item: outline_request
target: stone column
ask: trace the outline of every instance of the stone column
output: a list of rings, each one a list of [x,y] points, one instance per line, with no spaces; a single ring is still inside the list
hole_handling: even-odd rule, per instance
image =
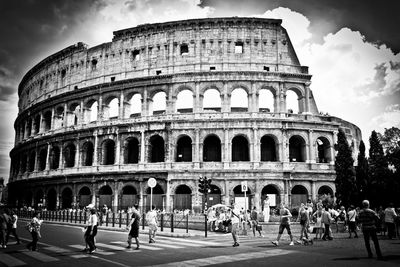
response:
[[[140,152],[141,150],[140,155],[140,163],[144,164],[145,162],[145,132],[143,129],[141,132],[141,137]]]
[[[194,154],[194,158],[195,168],[199,168],[200,158],[200,131],[197,127],[195,130],[195,141]]]
[[[95,130],[93,134],[95,139],[94,144],[93,161],[93,166],[97,166],[99,165],[98,162],[98,132],[96,131]]]
[[[44,132],[43,125],[44,127],[43,118],[43,112],[40,112],[39,117],[40,115],[39,124],[39,132],[37,133],[41,133]]]
[[[124,118],[124,95],[122,90],[120,91],[119,104],[119,112],[118,117],[120,120]]]
[[[254,198],[254,202],[257,210],[261,211],[261,195],[260,184],[260,180],[257,179],[255,182]],[[250,211],[252,207],[249,207]]]
[[[316,190],[316,185],[314,180],[312,180],[311,183],[311,199],[314,200],[315,200],[317,195],[315,194],[317,193]]]
[[[51,144],[49,143],[47,143],[47,148],[46,163],[45,169],[47,172],[50,168],[50,160]]]
[[[310,163],[314,163],[316,162],[315,153],[314,144],[315,144],[313,140],[313,130],[310,129],[308,132],[308,144],[309,142],[308,151],[308,157],[306,161],[306,162]]]
[[[200,98],[200,84],[199,82],[195,82],[195,86],[194,103],[193,112],[196,113],[200,113],[202,110],[202,104]]]
[[[225,193],[225,205],[230,205],[230,199],[229,184],[227,180],[228,179],[224,179]]]
[[[80,147],[79,136],[76,140],[76,150],[74,162],[74,167],[79,167],[80,165]]]
[[[64,107],[63,122],[63,127],[69,126],[68,125],[68,115],[67,117],[68,111],[68,107],[67,103],[64,103]]]
[[[96,190],[96,185],[94,182],[92,185],[92,191],[91,189],[92,193],[92,197],[91,204],[93,204],[96,208],[97,204],[96,201],[97,197]]]
[[[98,105],[97,120],[98,122],[102,121],[103,115],[103,101],[101,93],[99,96]]]
[[[225,113],[230,112],[230,105],[229,107],[230,99],[230,94],[228,92],[228,86],[227,82],[224,81],[223,84],[222,100],[221,107],[221,112]]]
[[[113,202],[113,206],[112,208],[113,212],[117,212],[119,207],[119,197],[118,186],[118,182],[114,182],[114,193],[113,198],[114,196]]]
[[[310,106],[310,86],[311,82],[306,82],[305,85],[305,112],[307,113],[311,113]]]
[[[52,107],[51,112],[51,121],[50,130],[56,129],[55,128],[55,109],[56,108]]]
[[[223,142],[224,144],[222,152],[222,158],[224,165],[224,167],[229,167],[229,162],[231,162],[231,154],[229,150],[229,143],[230,145],[229,138],[229,131],[228,129],[224,129],[224,138]]]
[[[79,114],[78,123],[80,126],[84,124],[84,105],[83,98],[80,103],[80,110]]]
[[[64,168],[64,164],[62,163],[64,163],[63,158],[64,158],[63,151],[63,145],[61,142],[60,146],[60,150],[59,163],[59,169],[60,169]]]
[[[115,164],[118,165],[120,165],[120,160],[121,156],[120,158],[121,148],[121,143],[120,138],[121,138],[119,134],[118,128],[117,127],[116,134],[116,151],[115,156],[116,156],[115,160]]]
[[[166,204],[165,211],[167,212],[171,212],[173,209],[173,205],[171,195],[171,187],[169,178],[167,176],[166,183]]]
[[[148,116],[149,114],[148,109],[147,88],[145,87],[143,91],[143,95],[141,100],[142,102],[142,108],[141,112],[142,114],[140,115],[144,116]]]

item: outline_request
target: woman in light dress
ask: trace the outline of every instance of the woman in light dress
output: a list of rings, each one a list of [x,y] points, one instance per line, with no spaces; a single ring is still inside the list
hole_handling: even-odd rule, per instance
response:
[[[268,196],[266,196],[266,199],[264,201],[264,209],[263,213],[264,217],[264,222],[269,222],[270,214],[270,201]]]

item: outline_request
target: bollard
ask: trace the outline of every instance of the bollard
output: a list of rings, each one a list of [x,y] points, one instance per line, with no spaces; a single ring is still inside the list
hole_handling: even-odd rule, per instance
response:
[[[80,211],[79,218],[79,223],[83,222],[82,221],[82,211]]]
[[[128,228],[129,224],[129,213],[126,213],[126,225]]]
[[[107,212],[105,217],[106,221],[106,227],[108,227],[108,214],[110,213]]]
[[[119,213],[119,228],[121,228],[122,220],[122,213]]]
[[[171,213],[171,232],[174,232],[174,215],[175,214]]]
[[[161,233],[163,231],[164,221],[164,215],[165,214],[161,213],[161,218],[160,222],[161,221],[160,226],[161,230],[160,228]]]
[[[112,222],[112,227],[116,226],[115,225],[115,214],[113,211]]]
[[[187,214],[186,217],[186,233],[188,233],[189,221],[189,214]]]
[[[142,228],[144,231],[145,227],[145,215],[143,212],[142,221]]]
[[[207,237],[207,216],[208,215],[204,214],[205,222],[205,237]]]
[[[65,210],[63,210],[62,213],[62,220],[64,223],[65,217]]]

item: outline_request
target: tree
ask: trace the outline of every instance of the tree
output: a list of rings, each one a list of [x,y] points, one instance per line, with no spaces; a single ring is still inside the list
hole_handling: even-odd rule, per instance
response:
[[[357,190],[356,183],[354,165],[353,167],[354,160],[352,157],[352,152],[347,140],[345,133],[341,130],[339,130],[337,143],[334,148],[338,151],[335,162],[336,177],[335,181],[336,187],[336,191],[335,195],[337,199],[337,204],[347,207],[352,204],[355,204],[357,196]]]
[[[383,151],[383,148],[376,131],[372,131],[371,135],[369,139],[370,144],[369,157],[368,161],[369,163],[370,188],[369,193],[369,197],[371,200],[373,206],[383,205],[388,204],[394,196],[390,196],[389,192],[386,191],[388,188],[389,183],[391,174],[388,167],[388,163]]]
[[[356,175],[356,184],[358,191],[358,192],[357,204],[360,204],[363,200],[367,198],[369,194],[369,189],[368,184],[369,186],[368,169],[368,161],[366,157],[365,150],[365,145],[363,141],[361,140],[359,147],[359,152],[357,160]]]
[[[400,129],[395,127],[393,127],[385,130],[383,135],[378,136],[381,141],[382,146],[384,150],[388,163],[394,168],[395,172],[400,172]]]

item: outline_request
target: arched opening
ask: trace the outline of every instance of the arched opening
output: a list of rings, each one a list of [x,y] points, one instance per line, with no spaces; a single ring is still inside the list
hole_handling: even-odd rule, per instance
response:
[[[121,206],[122,207],[120,208],[125,210],[137,203],[139,202],[139,201],[136,188],[132,186],[128,185],[122,188]]]
[[[271,112],[271,113],[275,112],[274,105],[274,97],[273,93],[269,90],[265,89],[261,89],[259,92],[258,104],[259,112]]]
[[[231,98],[231,112],[247,112],[248,110],[248,96],[247,92],[243,89],[241,88],[237,88],[232,91]]]
[[[32,121],[30,118],[27,122],[26,127],[26,138],[30,137],[32,134]]]
[[[91,166],[93,165],[93,161],[94,147],[92,143],[93,142],[88,141],[84,143],[82,147],[82,165],[85,166]]]
[[[192,192],[190,188],[186,185],[180,185],[176,188],[175,192],[174,201],[174,210],[184,210],[188,209],[191,210],[192,208]]]
[[[73,197],[73,193],[71,189],[68,187],[62,191],[62,199],[61,208],[63,209],[67,209],[72,208]]]
[[[261,161],[277,161],[276,144],[274,138],[270,136],[266,135],[261,138],[260,147],[261,145]]]
[[[241,185],[236,185],[233,190],[234,196],[234,203],[236,203],[237,204],[239,209],[241,210],[246,208],[247,209],[251,209],[251,194],[252,194],[250,189],[248,187],[248,190],[246,192],[246,197],[245,199],[244,192],[242,192],[242,188]]]
[[[134,138],[132,137],[125,140],[124,153],[124,163],[127,164],[134,164],[139,162],[139,142],[137,138]]]
[[[287,113],[289,113],[298,114],[300,110],[300,106],[299,97],[294,91],[290,90],[289,89],[286,93],[286,101]]]
[[[179,162],[191,162],[192,160],[192,141],[190,137],[188,136],[184,136],[180,138],[179,139],[177,143],[177,150],[176,161]]]
[[[85,121],[88,122],[88,123],[97,121],[98,115],[98,102],[94,100],[92,100],[87,103],[85,111]]]
[[[203,110],[206,111],[215,111],[220,112],[221,110],[221,98],[220,93],[218,90],[214,89],[209,89],[204,92],[203,106]]]
[[[333,197],[334,196],[333,191],[331,188],[331,187],[324,185],[325,186],[321,186],[318,190],[318,195],[321,196],[325,195]]]
[[[157,183],[155,187],[153,188],[152,197],[153,197],[152,201],[152,205],[153,205],[158,209],[163,209],[164,207],[163,208],[164,191],[160,185],[160,184]],[[146,198],[146,210],[149,210],[150,208],[150,204],[151,190],[149,186],[146,190],[147,197]]]
[[[271,185],[264,186],[261,192],[261,196],[262,210],[263,210],[266,208],[264,204],[265,204],[265,200],[268,195],[269,205],[271,207],[277,207],[281,203],[280,194],[278,188],[274,185],[269,184]]]
[[[28,207],[32,207],[33,203],[33,193],[30,191],[26,191],[28,192],[25,192],[23,199],[24,197],[24,204]]]
[[[166,93],[164,92],[159,92],[155,94],[152,99],[151,109],[150,110],[151,114],[155,115],[164,114],[166,110]]]
[[[64,150],[64,165],[66,168],[73,167],[74,167],[75,163],[75,158],[76,150],[75,145],[71,143],[72,144],[67,145]]]
[[[208,207],[210,207],[213,205],[222,203],[221,202],[221,192],[220,188],[216,185],[215,184],[211,184],[210,192],[208,193],[207,198],[208,198],[207,201]],[[204,210],[204,207],[203,208]]]
[[[60,106],[56,108],[55,113],[54,124],[54,128],[57,129],[64,127],[64,108],[61,106]]]
[[[115,162],[115,143],[113,140],[109,139],[108,139],[104,141],[102,145],[102,165],[113,165]]]
[[[34,134],[38,134],[40,131],[40,115],[36,115],[34,119]]]
[[[150,162],[154,163],[159,162],[164,162],[165,160],[165,155],[164,140],[161,136],[157,135],[155,135],[150,138]]]
[[[46,167],[47,151],[48,150],[44,148],[40,150],[39,155],[39,171],[44,171]]]
[[[119,110],[119,99],[115,97],[112,97],[108,98],[103,109],[104,118],[105,120],[114,119],[118,118]]]
[[[57,208],[57,194],[55,189],[53,188],[49,190],[47,194],[47,209],[50,210],[56,210]]]
[[[36,154],[33,150],[33,152],[31,152],[29,159],[29,167],[28,171],[31,172],[35,171],[35,166]]]
[[[291,205],[294,206],[300,206],[301,203],[306,203],[308,198],[308,192],[306,188],[304,186],[300,185],[296,185],[292,188],[291,193]]]
[[[79,207],[82,208],[83,208],[91,204],[91,190],[86,186],[85,186],[80,189],[78,194],[79,196]]]
[[[112,207],[112,190],[110,186],[106,185],[99,189],[99,207],[103,207],[105,203],[105,206],[106,204],[108,208]]]
[[[70,105],[69,111],[67,115],[67,126],[78,125],[79,118],[80,114],[80,106],[78,103],[74,103]]]
[[[221,160],[221,143],[220,139],[216,136],[214,135],[210,135],[209,137],[208,135],[204,141],[203,150],[203,161],[206,162],[220,162]]]
[[[177,95],[176,108],[176,112],[181,113],[192,113],[193,111],[193,95],[192,91],[185,89],[187,90],[183,90]]]
[[[290,162],[305,162],[306,158],[306,144],[303,138],[299,136],[292,136],[289,140],[289,158]]]
[[[54,146],[51,148],[50,155],[50,169],[53,170],[57,169],[59,168],[60,156],[60,150],[58,146]]]
[[[51,111],[46,111],[48,112],[45,112],[43,117],[44,129],[45,131],[49,131],[51,128],[52,115]]]
[[[331,147],[329,142],[327,138],[323,137],[319,137],[316,141],[317,149],[317,155],[316,162],[319,163],[329,163],[331,160]]]
[[[26,154],[22,154],[21,161],[21,173],[25,173],[27,168],[27,156]]]
[[[240,136],[235,136],[232,140],[232,161],[249,161],[249,147],[248,140],[243,136],[238,135]]]
[[[127,111],[127,117],[137,117],[141,115],[142,109],[142,98],[140,94],[138,93],[134,93],[130,98],[127,105],[127,108],[129,108]]]
[[[37,208],[42,208],[44,203],[44,196],[43,189],[42,191],[41,189],[37,191],[35,196],[34,203],[34,207]]]

